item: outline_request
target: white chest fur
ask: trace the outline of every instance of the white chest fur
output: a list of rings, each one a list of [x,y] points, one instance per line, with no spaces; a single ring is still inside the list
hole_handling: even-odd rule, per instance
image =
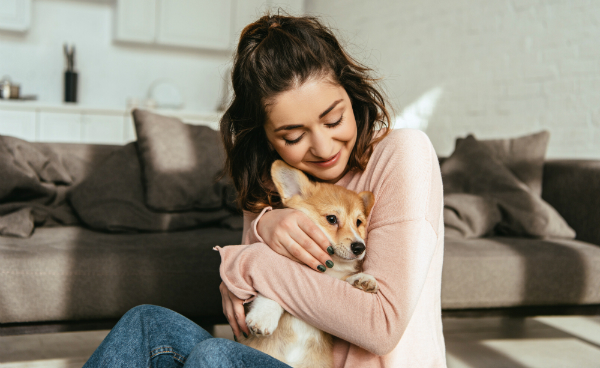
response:
[[[309,344],[320,340],[320,331],[314,327],[309,325],[298,318],[293,318],[291,321],[291,327],[295,334],[296,339],[295,343],[289,345],[285,354],[285,360],[289,365],[296,366],[304,360],[308,353]]]

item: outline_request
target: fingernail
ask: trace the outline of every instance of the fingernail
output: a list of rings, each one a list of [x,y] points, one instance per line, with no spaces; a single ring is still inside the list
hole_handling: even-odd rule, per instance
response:
[[[237,338],[234,334],[234,339],[237,343],[238,342]]]
[[[244,332],[241,333],[243,334],[245,338],[248,338],[248,335]]]
[[[319,271],[324,272],[325,272],[326,268],[322,265],[318,265],[317,268]]]
[[[335,254],[334,253],[334,250],[332,246],[330,246],[327,248],[327,252],[331,255]]]
[[[327,267],[331,268],[335,265],[334,264],[331,260],[327,260],[326,263]]]

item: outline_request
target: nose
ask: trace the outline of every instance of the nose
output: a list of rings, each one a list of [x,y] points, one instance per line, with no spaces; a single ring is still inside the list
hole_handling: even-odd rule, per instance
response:
[[[360,242],[356,242],[351,244],[351,248],[352,252],[356,255],[359,255],[363,253],[365,249],[366,248],[364,244]]]
[[[323,132],[319,131],[319,132],[313,135],[311,151],[312,155],[319,158],[324,160],[329,158],[338,152],[331,152],[334,150],[331,137],[329,136],[328,132]]]

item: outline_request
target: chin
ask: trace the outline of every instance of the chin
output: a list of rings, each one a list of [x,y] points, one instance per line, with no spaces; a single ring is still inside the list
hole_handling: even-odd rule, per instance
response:
[[[331,181],[336,179],[340,177],[343,173],[346,165],[340,165],[339,169],[337,164],[336,167],[335,167],[329,169],[315,170],[308,172],[308,173],[318,179],[324,181]]]

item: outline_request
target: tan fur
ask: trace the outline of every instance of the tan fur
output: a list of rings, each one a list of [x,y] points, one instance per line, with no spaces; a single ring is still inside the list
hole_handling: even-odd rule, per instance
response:
[[[374,294],[378,289],[375,279],[371,276],[361,273],[364,254],[357,256],[352,253],[350,245],[354,242],[364,242],[366,235],[366,222],[374,202],[373,194],[369,192],[356,193],[345,188],[331,184],[310,182],[304,173],[278,160],[273,163],[271,170],[272,178],[285,206],[302,211],[316,224],[320,227],[327,236],[335,253],[332,257],[335,267],[326,270],[326,274],[349,282],[355,287]],[[269,336],[256,336],[251,334],[248,338],[241,338],[241,343],[266,353],[296,368],[333,368],[332,336],[309,325],[284,311],[276,328]],[[300,347],[304,353],[300,361],[290,362],[285,358],[294,355],[289,352]],[[337,225],[332,225],[327,220],[328,215],[336,215]],[[357,220],[362,221],[361,225],[357,226]]]

